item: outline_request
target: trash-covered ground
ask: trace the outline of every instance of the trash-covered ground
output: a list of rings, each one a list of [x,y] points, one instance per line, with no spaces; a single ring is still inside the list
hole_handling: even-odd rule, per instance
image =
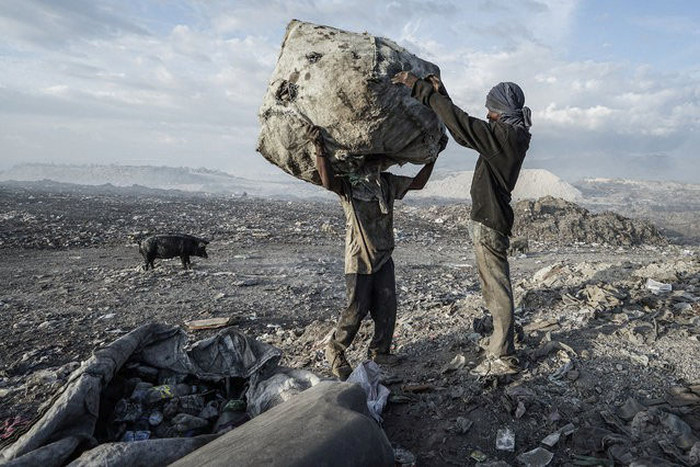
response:
[[[511,264],[519,327],[518,353],[524,371],[512,377],[476,379],[467,371],[480,360],[478,341],[488,330],[467,232],[468,208],[460,205],[430,206],[399,203],[395,219],[397,246],[395,253],[399,307],[395,351],[406,358],[384,378],[392,393],[383,415],[385,431],[405,464],[416,456],[418,465],[507,465],[632,465],[694,465],[700,456],[700,265],[698,245],[665,244],[649,226],[608,215],[614,222],[591,221],[592,215],[555,202],[532,214],[531,231],[520,221],[517,236],[530,236],[528,245],[513,253]],[[342,209],[337,203],[280,201],[166,192],[56,186],[42,190],[35,184],[2,184],[0,190],[0,314],[4,321],[0,346],[0,443],[25,429],[62,386],[70,372],[97,349],[142,324],[153,321],[182,325],[195,319],[226,318],[239,329],[284,351],[281,364],[330,377],[321,349],[344,302]],[[144,271],[134,238],[147,233],[182,232],[209,238],[208,259],[192,257],[193,269],[184,272],[179,259],[157,261],[155,270]],[[366,322],[348,355],[352,363],[361,363],[371,332],[371,322]],[[567,235],[556,234],[554,219],[569,219]],[[218,332],[207,329],[190,331],[193,342]],[[587,237],[590,228],[606,231],[599,226],[612,226],[609,234]],[[128,378],[141,368],[126,368]]]

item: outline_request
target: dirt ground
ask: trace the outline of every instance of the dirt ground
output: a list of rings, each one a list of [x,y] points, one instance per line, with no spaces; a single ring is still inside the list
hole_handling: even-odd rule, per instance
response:
[[[510,259],[520,333],[518,352],[524,371],[511,377],[477,379],[468,372],[480,359],[479,341],[485,314],[467,231],[467,211],[460,206],[420,206],[403,203],[397,207],[395,260],[399,306],[394,351],[406,359],[391,371],[387,384],[393,393],[383,415],[385,432],[392,444],[416,455],[416,465],[530,465],[518,457],[542,445],[554,456],[549,465],[652,465],[694,465],[700,434],[700,267],[698,245],[612,247],[596,244],[531,243],[527,253],[515,253]],[[330,378],[322,344],[344,304],[343,252],[344,230],[341,208],[335,203],[268,200],[149,191],[139,192],[7,184],[0,187],[0,310],[4,325],[0,331],[0,425],[6,434],[27,427],[45,403],[59,390],[69,371],[99,348],[147,321],[182,325],[190,319],[228,316],[239,329],[284,351],[283,365],[302,368]],[[156,260],[157,268],[145,272],[132,235],[148,231],[180,231],[210,238],[208,259],[193,257],[193,270],[183,271],[179,260]],[[373,327],[368,319],[347,355],[353,364],[361,363]],[[515,435],[514,451],[496,449],[497,432],[508,427]],[[672,286],[672,291],[656,294],[646,285],[649,278]],[[559,433],[559,441],[550,446],[540,444],[546,436]],[[216,331],[195,331],[191,339],[198,340]],[[636,411],[627,415],[632,400],[639,402]],[[669,423],[671,414],[684,423]]]

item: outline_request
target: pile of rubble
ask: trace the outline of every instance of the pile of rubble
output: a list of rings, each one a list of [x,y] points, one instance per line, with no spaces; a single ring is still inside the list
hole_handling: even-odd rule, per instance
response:
[[[616,233],[609,227],[600,243],[578,235],[577,224],[585,231],[597,226],[596,215],[564,203],[543,201],[519,233],[531,236],[530,251],[510,257],[522,371],[514,377],[477,379],[468,372],[482,357],[479,343],[489,330],[468,235],[469,211],[466,205],[423,206],[404,202],[397,205],[395,257],[399,306],[394,351],[406,359],[388,374],[389,397],[383,427],[401,463],[428,465],[558,465],[582,463],[589,465],[694,465],[699,447],[700,260],[698,246],[661,244],[624,224],[626,239],[648,242],[637,246],[613,246]],[[282,351],[279,364],[318,375],[331,376],[322,350],[346,295],[343,279],[343,215],[337,203],[290,202],[236,197],[153,193],[140,197],[79,191],[45,192],[14,187],[3,190],[0,202],[4,213],[22,212],[22,216],[0,221],[0,268],[7,278],[0,293],[0,309],[7,322],[0,348],[0,444],[32,424],[43,403],[49,402],[91,352],[148,320],[183,324],[195,319],[225,318],[231,325]],[[212,382],[192,375],[178,379],[141,360],[126,362],[117,374],[95,436],[106,443],[149,438],[145,442],[162,443],[166,436],[182,444],[253,416],[253,398],[238,380]],[[149,223],[166,230],[184,230],[213,238],[209,259],[196,261],[192,270],[183,271],[178,261],[163,260],[155,270],[143,271],[136,246],[126,241],[130,232],[149,229]],[[364,360],[374,327],[366,320],[347,356],[354,365]],[[99,223],[108,235],[69,247],[63,241],[85,230],[97,234]],[[34,240],[53,237],[62,240],[48,252]],[[230,433],[252,426],[257,416]]]
[[[667,242],[653,225],[646,221],[626,218],[618,214],[610,212],[595,214],[573,203],[564,200],[548,196],[535,200],[522,200],[515,205],[515,224],[513,230],[514,236],[524,236],[531,240],[557,245],[580,243],[616,246],[629,246],[645,244],[652,245],[659,245]]]

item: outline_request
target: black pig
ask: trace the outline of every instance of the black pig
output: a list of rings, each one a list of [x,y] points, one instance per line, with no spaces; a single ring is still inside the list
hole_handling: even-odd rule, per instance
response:
[[[208,258],[206,246],[210,241],[189,235],[183,234],[159,234],[147,238],[138,242],[139,246],[139,251],[144,258],[145,262],[144,269],[154,268],[154,258],[166,259],[180,256],[184,269],[191,268],[190,263],[190,256],[199,256],[204,258]]]

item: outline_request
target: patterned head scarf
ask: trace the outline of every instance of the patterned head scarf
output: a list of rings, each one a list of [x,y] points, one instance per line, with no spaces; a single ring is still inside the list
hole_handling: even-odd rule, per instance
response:
[[[523,91],[517,84],[510,82],[501,82],[490,90],[486,98],[486,108],[501,115],[499,121],[515,126],[519,126],[528,130],[532,124],[531,119],[531,110],[524,106],[525,98]]]

